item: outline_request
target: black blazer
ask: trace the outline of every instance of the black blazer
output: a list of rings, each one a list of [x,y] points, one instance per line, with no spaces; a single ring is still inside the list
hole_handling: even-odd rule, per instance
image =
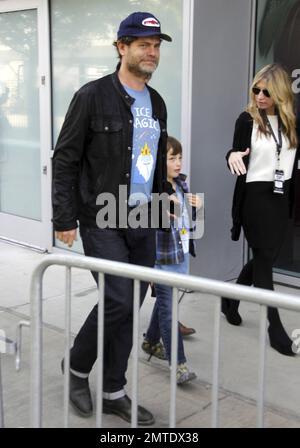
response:
[[[251,139],[253,127],[253,119],[248,112],[242,112],[236,121],[232,149],[227,153],[226,158],[228,165],[228,158],[233,151],[244,151],[249,147],[251,153]],[[241,215],[242,217],[242,207],[244,198],[247,174],[244,174],[237,177],[234,191],[232,207],[232,217],[233,225],[231,229],[231,239],[235,241],[239,240],[242,223]],[[297,165],[300,157],[300,125],[298,120],[297,126],[298,140],[298,146],[293,169],[291,182],[290,195],[290,216],[294,215],[293,214],[295,194],[295,185]],[[248,167],[250,153],[247,157],[246,155],[243,160],[247,169]]]

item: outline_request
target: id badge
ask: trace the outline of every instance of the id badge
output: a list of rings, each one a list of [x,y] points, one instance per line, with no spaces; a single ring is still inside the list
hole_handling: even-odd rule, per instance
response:
[[[285,171],[276,169],[275,171],[274,178],[274,187],[273,191],[274,193],[283,194],[284,192],[284,172]]]

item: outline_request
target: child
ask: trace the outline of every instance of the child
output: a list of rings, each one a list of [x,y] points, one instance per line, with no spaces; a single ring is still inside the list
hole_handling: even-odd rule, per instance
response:
[[[171,228],[167,230],[158,230],[156,240],[156,261],[155,268],[165,271],[176,272],[184,274],[188,274],[188,267],[189,253],[195,256],[194,244],[193,240],[189,238],[190,225],[188,211],[184,199],[184,194],[188,192],[187,186],[185,182],[186,176],[180,174],[182,163],[182,147],[179,141],[172,137],[168,137],[167,148],[167,177],[173,188],[176,193],[176,202],[179,201],[181,213],[177,219],[175,227],[175,220],[171,220]],[[171,358],[171,331],[172,309],[172,288],[164,285],[155,284],[156,294],[156,301],[142,347],[145,352],[161,359],[167,359],[170,364]],[[196,378],[196,374],[188,369],[184,352],[182,336],[178,329],[178,349],[177,384],[183,384]],[[199,197],[195,195],[189,194],[187,196],[189,204],[193,207],[193,212],[202,205]],[[164,347],[160,342],[160,337],[162,337]]]

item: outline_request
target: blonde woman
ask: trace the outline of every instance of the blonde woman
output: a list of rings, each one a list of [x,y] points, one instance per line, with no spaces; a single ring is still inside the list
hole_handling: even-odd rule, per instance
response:
[[[288,220],[292,210],[296,164],[299,157],[299,151],[293,93],[291,87],[291,81],[286,71],[278,63],[265,66],[256,75],[250,88],[250,101],[246,111],[242,113],[236,121],[233,144],[233,149],[229,151],[226,157],[229,168],[232,174],[237,176],[232,209],[233,226],[231,230],[233,240],[238,240],[242,228],[253,255],[252,259],[244,266],[236,283],[273,290],[272,267],[283,241],[287,228]],[[281,322],[277,308],[268,307],[269,332],[270,345],[282,355],[293,356],[292,343]],[[241,325],[242,319],[238,312],[239,301],[222,298],[222,311],[231,325]]]

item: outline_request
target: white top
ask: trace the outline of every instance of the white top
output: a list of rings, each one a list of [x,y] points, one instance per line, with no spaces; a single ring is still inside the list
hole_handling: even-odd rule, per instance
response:
[[[276,144],[272,135],[266,136],[264,134],[258,135],[258,124],[254,122],[251,140],[251,150],[249,164],[247,173],[246,182],[267,181],[274,181],[274,173],[275,169],[278,169],[277,162]],[[291,178],[296,153],[296,149],[289,149],[289,142],[282,132],[282,148],[280,154],[280,160],[279,169],[284,171],[284,179],[287,180]],[[268,115],[268,118],[278,142],[278,117],[275,115]]]

